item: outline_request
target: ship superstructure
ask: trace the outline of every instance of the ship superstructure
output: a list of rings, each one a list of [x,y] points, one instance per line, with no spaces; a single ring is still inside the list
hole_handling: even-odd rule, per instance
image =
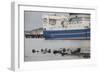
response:
[[[47,13],[49,14],[43,15],[42,19],[43,17],[43,27],[45,30],[43,32],[45,39],[90,39],[90,14],[86,14],[74,13],[67,13],[63,14],[49,13],[51,14]]]

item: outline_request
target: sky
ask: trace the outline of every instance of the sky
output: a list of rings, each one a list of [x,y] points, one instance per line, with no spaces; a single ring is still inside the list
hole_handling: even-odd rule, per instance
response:
[[[42,27],[42,12],[37,12],[29,11],[25,11],[24,14],[24,23],[25,27],[24,25],[25,31],[29,31],[39,27]]]

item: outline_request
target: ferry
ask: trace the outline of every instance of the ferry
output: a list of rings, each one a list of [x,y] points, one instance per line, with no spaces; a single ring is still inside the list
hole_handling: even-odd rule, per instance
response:
[[[43,35],[45,39],[54,39],[52,40],[57,39],[68,39],[72,40],[70,39],[75,40],[73,39],[78,40],[79,38],[79,40],[83,39],[81,40],[90,40],[90,14],[75,13],[66,13],[62,14],[52,13],[51,14],[47,14],[43,15],[42,20],[43,18],[43,30],[44,28],[43,33]]]

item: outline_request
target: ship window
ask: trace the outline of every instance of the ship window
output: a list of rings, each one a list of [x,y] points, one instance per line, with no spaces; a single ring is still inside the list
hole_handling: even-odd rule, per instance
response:
[[[62,27],[64,27],[64,21],[61,22]]]
[[[84,28],[88,28],[87,29],[91,27],[88,26],[84,26]]]
[[[47,22],[47,18],[44,18],[43,21],[45,25]]]
[[[54,25],[56,24],[56,19],[49,19],[49,24]]]
[[[83,20],[82,19],[81,17],[77,17],[70,19],[70,22],[73,23],[79,23]]]

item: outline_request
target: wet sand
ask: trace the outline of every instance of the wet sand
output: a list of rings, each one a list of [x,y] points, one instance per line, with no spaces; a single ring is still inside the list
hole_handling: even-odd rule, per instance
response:
[[[80,48],[78,47],[82,48],[82,52],[88,52],[89,51],[90,53],[90,41],[88,40],[50,40],[38,39],[28,38],[26,39],[25,37],[25,44],[24,48],[25,46],[24,56],[24,60],[27,61],[39,61],[54,60],[58,60],[73,59],[83,59],[83,57],[81,56],[70,55],[62,56],[57,54],[57,55],[52,54],[54,53],[44,54],[43,54],[39,52],[40,53],[32,53],[32,49],[40,50],[40,49],[44,48],[48,48],[52,50],[54,49],[65,48],[72,48],[70,49]]]

